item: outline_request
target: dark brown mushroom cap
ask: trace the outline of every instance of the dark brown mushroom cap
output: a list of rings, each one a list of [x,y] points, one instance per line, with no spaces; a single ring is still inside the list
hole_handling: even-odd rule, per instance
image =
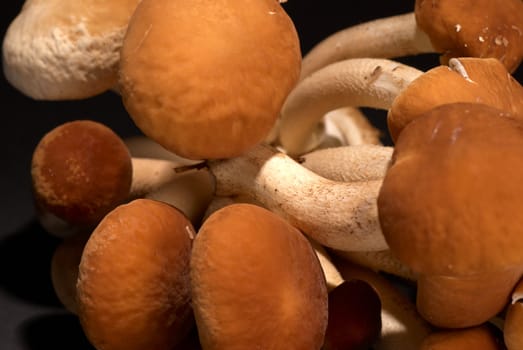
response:
[[[77,120],[60,125],[44,135],[34,150],[31,167],[31,171],[35,200],[39,208],[46,212],[53,214],[69,223],[81,225],[94,225],[108,212],[126,200],[130,189],[132,178],[132,165],[129,151],[121,139],[108,127],[98,122],[86,120]]]
[[[413,81],[395,99],[388,113],[387,120],[389,131],[393,140],[396,140],[402,129],[411,121],[425,112],[439,105],[456,102],[468,102],[485,104],[523,117],[523,87],[509,73],[499,60],[492,58],[482,58],[464,57],[455,59],[450,62],[450,66],[439,66],[429,70]]]
[[[144,133],[170,151],[187,158],[196,159],[227,158],[240,155],[265,139],[276,121],[285,98],[298,80],[301,63],[299,39],[292,21],[278,2],[273,0],[220,1],[143,0],[138,6],[131,20],[123,43],[120,76],[121,92],[124,104],[134,122]]]
[[[523,264],[523,241],[522,237],[523,223],[520,219],[523,200],[523,123],[494,108],[479,104],[456,103],[437,107],[411,122],[401,133],[395,148],[391,165],[385,177],[377,200],[380,223],[387,242],[394,254],[416,272],[446,276],[466,275],[520,266]]]
[[[195,239],[191,260],[191,281],[193,306],[201,342],[204,349],[221,349],[240,350],[252,348],[269,349],[321,349],[327,324],[328,297],[325,278],[317,257],[309,242],[302,233],[278,216],[264,208],[249,204],[231,204],[211,214],[201,227]]]
[[[190,304],[189,266],[192,242],[195,232],[190,222],[180,211],[165,203],[147,199],[138,199],[119,206],[106,215],[90,236],[81,257],[77,287],[78,315],[83,329],[90,342],[98,349],[109,349],[142,350],[146,349],[171,350],[188,332],[194,324]]]
[[[429,37],[433,46],[437,51],[442,53],[441,60],[445,65],[451,57],[489,57],[496,58],[503,62],[508,71],[512,72],[516,70],[523,58],[523,2],[519,0],[416,0],[415,7],[415,12],[417,24]]]

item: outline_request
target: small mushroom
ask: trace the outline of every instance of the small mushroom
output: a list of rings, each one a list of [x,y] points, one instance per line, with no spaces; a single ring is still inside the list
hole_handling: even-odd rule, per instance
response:
[[[363,280],[370,284],[377,292],[380,298],[381,304],[381,319],[382,327],[380,336],[374,347],[377,350],[419,350],[419,347],[425,337],[433,331],[432,327],[418,313],[415,305],[408,294],[403,291],[399,286],[394,284],[388,279],[372,270],[349,261],[335,254],[331,255],[333,264],[337,267],[342,276],[346,280]]]
[[[353,279],[354,280],[344,281],[329,292],[328,299],[328,322],[326,331],[324,344],[321,350],[343,350],[347,349],[360,350],[370,349],[378,339],[381,332],[381,302],[378,292],[367,282],[363,280]]]
[[[118,205],[133,199],[146,196],[167,200],[165,193],[176,187],[180,194],[176,196],[170,195],[168,199],[195,222],[200,219],[210,198],[211,182],[207,174],[203,172],[176,174],[174,168],[193,163],[183,160],[179,162],[168,160],[132,157],[124,142],[108,127],[100,123],[87,120],[77,120],[59,125],[44,135],[34,150],[32,162],[32,176],[35,201],[39,214],[39,220],[47,231],[59,236],[67,236],[79,230],[90,231],[107,213]],[[192,193],[187,193],[188,189],[192,189]],[[181,194],[185,192],[188,197]]]
[[[83,120],[69,122],[59,125],[43,136],[34,150],[31,165],[31,172],[33,183],[33,191],[36,205],[41,214],[40,219],[45,224],[49,218],[57,218],[74,226],[92,227],[97,224],[106,213],[125,201],[129,193],[132,181],[132,163],[126,146],[114,132],[104,125],[93,121]]]
[[[520,238],[521,224],[518,219],[523,195],[519,182],[523,172],[523,123],[505,112],[485,105],[468,103],[455,103],[436,107],[408,124],[398,138],[390,167],[385,177],[377,200],[380,224],[392,253],[419,275],[417,303],[419,312],[430,322],[441,327],[469,327],[483,323],[501,311],[507,303],[511,291],[523,272],[523,242]]]
[[[267,137],[276,121],[285,98],[298,79],[301,62],[299,39],[293,23],[277,0],[251,0],[247,2],[215,1],[210,2],[192,1],[143,0],[139,4],[131,19],[124,39],[120,64],[120,84],[123,103],[136,125],[148,136],[175,154],[191,159],[227,158],[239,155],[261,142]]]
[[[55,0],[26,0],[20,12],[9,26],[3,40],[2,54],[4,75],[11,84],[21,92],[34,99],[43,100],[62,100],[87,98],[109,90],[117,83],[117,70],[120,57],[120,50],[129,19],[139,0],[124,0],[110,1],[90,0],[84,1],[70,0],[66,2]]]
[[[253,347],[266,348],[319,349],[323,342],[327,324],[328,298],[325,280],[320,264],[309,242],[301,232],[277,215],[259,206],[248,204],[231,204],[211,214],[198,231],[193,246],[190,269],[193,307],[201,343],[204,349],[245,349]]]
[[[523,5],[520,0],[471,0],[465,1],[443,0],[415,0],[414,12],[374,20],[349,27],[326,37],[308,52],[303,59],[302,72],[302,79],[329,64],[351,58],[367,57],[376,58],[391,58],[428,53],[441,53],[441,63],[446,65],[450,58],[461,57],[487,57],[500,59],[509,71],[514,72],[523,58]]]
[[[82,253],[77,284],[78,317],[88,339],[98,349],[111,349],[141,350],[146,349],[169,350],[185,337],[193,324],[193,316],[190,304],[190,291],[189,272],[191,249],[195,232],[189,220],[180,212],[171,206],[157,201],[145,199],[138,199],[126,204],[120,205],[105,216],[90,236]]]
[[[517,350],[523,348],[523,280],[520,280],[513,291],[511,300],[506,311],[504,326],[504,339],[508,350]]]
[[[62,240],[56,247],[51,260],[51,280],[56,296],[65,308],[73,314],[77,314],[76,285],[78,277],[79,271],[78,271],[81,258],[84,247],[90,235],[90,232],[71,236]]]

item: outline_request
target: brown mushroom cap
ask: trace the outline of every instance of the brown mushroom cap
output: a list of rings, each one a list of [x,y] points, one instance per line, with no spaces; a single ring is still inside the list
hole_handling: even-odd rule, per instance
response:
[[[456,102],[462,102],[481,103],[507,111],[517,115],[523,116],[523,87],[509,73],[499,60],[492,58],[479,58],[466,57],[450,60],[449,66],[439,66],[431,69],[414,80],[395,98],[388,112],[387,121],[391,139],[396,140],[402,129],[411,121],[425,112],[439,105]]]
[[[76,284],[78,276],[78,271],[81,258],[84,247],[89,237],[90,233],[81,233],[66,238],[58,244],[53,254],[51,261],[51,279],[54,291],[59,300],[67,310],[75,314],[77,313],[76,290]]]
[[[252,204],[232,204],[216,211],[204,222],[195,239],[191,261],[191,279],[193,306],[201,342],[204,349],[248,349],[252,347],[282,349],[319,349],[322,345],[327,324],[327,291],[325,279],[317,257],[308,240],[295,228],[274,213]]]
[[[112,211],[104,218],[93,232],[84,249],[79,268],[79,276],[77,285],[78,315],[86,336],[97,349],[112,349],[141,350],[146,349],[169,350],[186,335],[193,323],[190,305],[189,280],[189,263],[194,230],[189,220],[180,212],[167,204],[147,199],[137,199],[127,204],[121,205]]]
[[[123,45],[120,76],[122,98],[125,106],[133,120],[143,132],[169,150],[183,157],[194,159],[227,158],[239,155],[263,140],[268,135],[276,121],[285,98],[298,79],[300,69],[301,55],[298,37],[293,23],[278,2],[273,0],[223,1],[142,0],[131,19]]]
[[[456,330],[439,331],[432,333],[425,338],[419,350],[459,350],[463,349],[486,350],[503,350],[504,348],[502,342],[496,335],[492,328],[487,325],[482,325],[480,326]]]
[[[417,24],[430,38],[432,44],[437,51],[443,53],[441,60],[444,65],[451,57],[490,57],[500,59],[510,72],[515,71],[523,58],[523,1],[516,0],[416,0],[415,7],[415,13]]]
[[[371,284],[366,281],[357,279],[352,279],[341,283],[329,292],[328,312],[328,324],[325,337],[325,342],[321,350],[342,350],[347,349],[362,350],[371,348],[380,336],[382,326],[381,321],[381,302],[379,294]]]
[[[411,122],[401,133],[395,148],[391,165],[384,179],[378,198],[378,209],[381,228],[391,251],[402,261],[416,272],[427,274],[446,275],[467,275],[521,266],[523,262],[523,241],[520,236],[523,231],[523,223],[520,219],[520,209],[523,204],[523,188],[520,184],[523,173],[523,124],[506,113],[488,106],[477,104],[456,103],[437,107]]]
[[[86,120],[77,120],[60,125],[44,135],[34,150],[31,167],[35,201],[39,208],[69,223],[88,226],[96,224],[108,212],[127,199],[132,180],[132,165],[129,151],[121,139],[109,128],[98,122]]]

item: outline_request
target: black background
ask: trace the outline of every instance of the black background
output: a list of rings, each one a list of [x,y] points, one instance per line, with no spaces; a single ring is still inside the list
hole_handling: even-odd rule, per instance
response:
[[[30,188],[30,177],[29,168],[33,149],[44,134],[56,126],[66,121],[80,119],[90,119],[103,122],[123,137],[140,134],[126,113],[118,96],[110,92],[86,100],[76,101],[42,102],[27,98],[9,85],[2,74],[0,79],[1,143],[0,148],[4,152],[3,163],[0,167],[0,202],[2,206],[0,216],[0,348],[8,350],[35,349],[92,349],[85,340],[76,318],[65,311],[60,305],[53,292],[49,275],[50,257],[58,241],[43,231],[35,221]],[[321,0],[290,0],[284,6],[295,24],[301,39],[302,52],[306,53],[313,45],[329,34],[348,26],[381,17],[410,12],[415,1],[370,0],[366,1]],[[9,24],[21,9],[23,0],[8,0],[1,3],[1,33],[2,39]],[[425,70],[439,63],[436,55],[423,55],[399,60]],[[383,111],[365,110],[372,122],[381,128],[385,128]],[[523,73],[521,67],[515,75],[519,82],[523,82]]]

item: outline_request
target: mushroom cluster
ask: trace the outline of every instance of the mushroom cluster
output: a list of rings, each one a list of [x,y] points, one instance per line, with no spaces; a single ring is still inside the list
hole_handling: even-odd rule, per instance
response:
[[[46,231],[61,238],[52,258],[50,277],[57,296],[67,310],[77,315],[86,337],[97,350],[142,349],[367,349],[460,349],[465,347],[518,350],[522,345],[523,225],[517,214],[523,205],[523,88],[512,74],[523,59],[523,3],[519,0],[485,0],[473,2],[450,0],[415,1],[415,12],[361,24],[329,36],[305,55],[301,54],[299,34],[280,1],[258,0],[231,1],[163,0],[119,1],[103,6],[94,0],[58,7],[52,0],[28,1],[4,37],[4,73],[13,86],[34,99],[82,99],[109,89],[117,91],[130,118],[144,135],[134,139],[123,139],[103,123],[77,119],[50,130],[35,147],[31,167],[34,201],[39,221]],[[424,71],[394,59],[424,52],[441,53],[440,64]],[[369,107],[386,111],[388,131],[377,131],[359,108]],[[380,133],[387,132],[394,144],[381,144]]]

